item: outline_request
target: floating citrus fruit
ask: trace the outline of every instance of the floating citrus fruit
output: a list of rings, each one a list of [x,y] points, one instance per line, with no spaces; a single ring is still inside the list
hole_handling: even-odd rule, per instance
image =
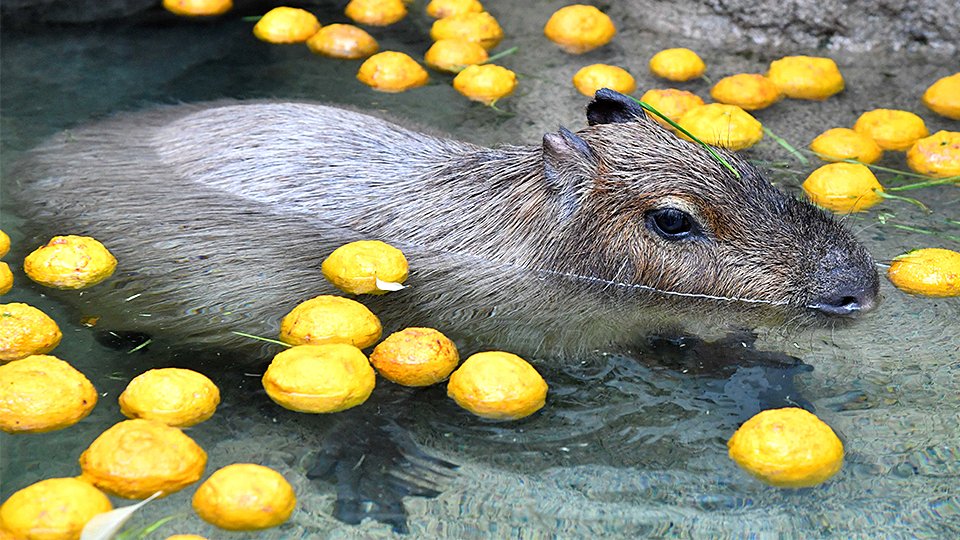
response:
[[[883,188],[869,168],[863,165],[841,162],[823,165],[811,173],[802,185],[803,190],[814,204],[833,211],[843,213],[864,211],[884,200],[877,192],[882,192]]]
[[[960,253],[950,250],[938,248],[926,248],[912,251],[896,257],[888,270],[888,277],[893,284],[902,290],[914,294],[937,297],[945,297],[960,296]]]
[[[379,241],[365,241],[350,242],[334,250],[323,262],[321,268],[323,274],[333,285],[346,292],[356,294],[381,294],[401,288],[408,275],[408,262],[401,251],[386,243]]]
[[[489,56],[486,50],[478,43],[457,39],[442,39],[435,42],[425,53],[424,59],[428,66],[441,71],[458,73],[468,66],[485,62]]]
[[[376,40],[368,33],[362,29],[352,25],[344,24],[332,24],[323,27],[306,41],[307,46],[314,53],[333,58],[348,59],[359,59],[368,57],[379,51],[379,46]]]
[[[412,58],[404,53],[393,51],[384,51],[369,57],[360,67],[357,76],[358,80],[376,90],[389,93],[401,92],[424,85],[428,82],[429,76],[426,70]]]
[[[920,173],[942,178],[952,177],[960,175],[960,132],[953,132],[941,130],[933,135],[917,140],[907,152],[907,164],[913,170]]]
[[[52,478],[37,482],[12,494],[0,507],[0,538],[9,538],[1,534],[5,531],[12,534],[11,540],[78,540],[86,523],[96,515],[113,510],[111,502],[105,494],[89,483],[77,478]]]
[[[262,16],[254,26],[253,33],[260,40],[271,43],[280,44],[302,43],[319,31],[321,26],[316,17],[311,13],[303,9],[281,6],[272,9]]]
[[[0,295],[3,295],[9,292],[12,288],[14,280],[12,272],[6,262],[0,262]]]
[[[673,81],[681,82],[700,77],[704,74],[706,66],[703,60],[692,50],[685,48],[670,48],[658,52],[649,60],[649,69],[656,76]]]
[[[435,21],[431,28],[430,36],[435,42],[444,39],[460,39],[478,43],[487,50],[494,48],[503,39],[503,31],[496,19],[487,12],[475,13],[471,12],[442,18]]]
[[[230,10],[233,6],[232,0],[163,0],[162,4],[165,9],[176,15],[183,16],[211,16],[220,15]]]
[[[4,256],[9,252],[10,246],[10,239],[8,235],[0,229],[0,257]]]
[[[370,357],[370,361],[379,373],[388,380],[406,386],[428,386],[445,380],[459,363],[459,355],[455,344],[447,337],[435,329],[411,327],[392,334],[376,346]]]
[[[764,75],[743,73],[725,77],[717,82],[710,91],[711,97],[718,102],[739,106],[745,110],[757,110],[765,108],[781,100],[783,96],[778,87]]]
[[[122,413],[129,418],[142,418],[154,420],[176,427],[189,427],[205,421],[213,415],[220,400],[219,389],[209,378],[195,371],[178,368],[162,368],[150,370],[134,378],[120,395],[119,402]]]
[[[738,106],[715,103],[711,103],[691,109],[682,115],[678,123],[684,128],[705,143],[733,150],[739,150],[747,148],[759,142],[763,136],[762,124]]]
[[[842,468],[844,451],[842,443],[830,427],[813,414],[797,407],[763,411],[745,422],[734,434],[728,442],[729,456],[741,467],[754,476],[774,486],[795,488],[812,486],[822,483],[837,473]]]
[[[431,0],[426,7],[426,13],[430,16],[437,19],[468,13],[479,13],[484,11],[482,4],[477,0]]]
[[[636,82],[632,75],[624,69],[617,66],[605,64],[593,64],[584,67],[577,71],[573,77],[572,81],[574,85],[581,94],[591,97],[601,88],[608,88],[624,94],[633,93],[636,89]]]
[[[642,95],[641,101],[647,103],[673,121],[677,123],[684,113],[694,108],[704,105],[703,99],[691,92],[677,89],[650,89]],[[648,116],[669,129],[674,130],[672,126],[657,115],[647,112]]]
[[[516,87],[517,81],[515,73],[510,70],[494,64],[484,64],[482,65],[471,65],[459,72],[453,81],[454,88],[461,94],[471,100],[490,105],[502,98],[511,95]]]
[[[487,418],[501,420],[512,420],[529,416],[544,406],[548,388],[546,383],[540,375],[529,363],[514,354],[496,351],[473,354],[450,377],[447,388],[448,395],[456,401],[458,405],[476,415]]]
[[[406,6],[402,0],[350,0],[345,9],[345,15],[357,23],[373,26],[387,26],[398,22],[404,18],[407,14]]]
[[[882,155],[882,150],[872,138],[848,128],[832,128],[818,135],[810,144],[810,149],[822,159],[828,161],[840,161],[851,159],[866,163],[875,163]]]
[[[101,242],[89,237],[69,235],[67,236],[55,236],[45,245],[38,248],[27,256],[24,261],[24,270],[28,277],[41,285],[61,289],[81,289],[98,284],[112,275],[117,265],[117,260]]]
[[[922,118],[913,113],[901,110],[885,109],[876,109],[862,113],[853,127],[855,131],[871,138],[884,150],[907,150],[919,139],[926,137],[929,133]]]
[[[332,413],[348,409],[364,403],[375,387],[375,374],[366,356],[355,346],[343,344],[326,344],[322,345],[303,345],[290,348],[276,355],[262,378],[262,383],[268,395],[272,400],[285,408],[299,412],[314,413]]]
[[[159,491],[165,495],[178,491],[200,479],[207,461],[207,455],[194,441],[180,430],[157,421],[142,419],[121,421],[103,432],[81,455],[79,460],[84,478],[103,490],[120,497],[139,499],[146,498]]]
[[[280,525],[290,517],[296,505],[295,493],[287,480],[275,470],[256,464],[241,463],[226,466],[216,471],[200,485],[192,499],[193,508],[202,519],[222,529],[238,531],[243,530],[258,530]]]
[[[584,53],[602,46],[610,42],[616,33],[616,28],[609,16],[593,6],[578,4],[562,7],[552,14],[544,28],[544,33],[546,37],[561,47],[564,51],[574,54]]]
[[[379,319],[362,304],[352,300],[336,296],[322,295],[299,304],[281,320],[280,340],[292,345],[338,343],[350,344],[360,348],[365,348],[375,343],[381,337],[382,329]]]
[[[0,363],[23,358],[33,355],[46,353],[51,351],[61,342],[62,334],[56,323],[44,313],[38,309],[23,303],[11,303],[9,304],[0,304]]]
[[[928,108],[940,115],[956,120],[960,120],[960,72],[955,74],[941,78],[930,86],[925,92],[922,97],[922,101]]]
[[[842,91],[844,87],[844,80],[835,62],[831,58],[804,56],[788,56],[772,62],[766,75],[780,90],[784,95],[790,98],[813,100],[823,100]]]
[[[71,426],[87,416],[96,405],[98,396],[95,388],[85,376],[67,363],[53,356],[35,355],[0,366],[0,430],[13,433],[18,432],[37,433],[51,431]]]

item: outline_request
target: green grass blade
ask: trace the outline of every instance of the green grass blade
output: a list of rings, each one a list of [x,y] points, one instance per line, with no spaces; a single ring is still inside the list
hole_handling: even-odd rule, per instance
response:
[[[731,171],[736,178],[741,178],[740,173],[722,156],[711,146],[705,143],[697,137],[668,117],[651,105],[643,101],[637,99],[631,96],[627,96],[642,108],[657,116],[701,146],[716,160],[726,168]]]

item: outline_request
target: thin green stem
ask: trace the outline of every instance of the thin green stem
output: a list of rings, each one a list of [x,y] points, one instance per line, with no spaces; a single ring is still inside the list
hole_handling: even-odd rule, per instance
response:
[[[232,331],[233,334],[248,338],[266,342],[284,346],[287,347],[292,347],[292,345],[278,340],[275,340],[241,332],[236,331]]]
[[[872,190],[879,196],[886,199],[897,200],[903,201],[917,206],[926,213],[930,214],[934,212],[921,202],[915,199],[910,198],[897,195],[894,195],[878,189]]]
[[[805,156],[787,141],[773,132],[765,126],[762,126],[764,133],[770,137],[781,146],[784,148],[802,164],[806,165],[810,162]]]
[[[491,63],[504,57],[511,55],[515,53],[519,50],[519,46],[513,46],[513,47],[497,53],[490,57],[482,63],[484,64]]]
[[[960,176],[955,176],[946,178],[921,182],[899,186],[886,188],[886,191],[903,191],[947,184],[956,184],[960,183]]]
[[[885,222],[884,225],[888,225],[894,228],[922,234],[936,236],[945,238],[956,242],[960,242],[960,236],[957,236],[945,233],[938,232],[920,228],[889,222]]]

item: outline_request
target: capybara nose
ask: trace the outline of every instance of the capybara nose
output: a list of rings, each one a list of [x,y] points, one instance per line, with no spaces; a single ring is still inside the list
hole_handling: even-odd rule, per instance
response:
[[[817,298],[813,299],[808,307],[830,316],[845,317],[857,317],[874,309],[879,302],[877,289],[868,285],[867,287],[854,287]]]

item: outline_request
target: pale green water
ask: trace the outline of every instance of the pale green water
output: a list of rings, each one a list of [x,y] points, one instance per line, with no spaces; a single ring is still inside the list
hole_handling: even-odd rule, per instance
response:
[[[600,352],[562,361],[539,357],[552,391],[546,409],[529,419],[505,425],[482,422],[459,410],[438,387],[413,393],[380,381],[373,402],[340,416],[306,417],[278,409],[259,390],[258,371],[243,358],[176,349],[176,336],[157,335],[149,348],[131,354],[99,345],[78,321],[77,312],[54,303],[18,273],[16,287],[3,301],[25,301],[43,309],[60,323],[66,337],[56,353],[86,373],[102,395],[93,415],[72,428],[43,435],[0,436],[2,497],[43,478],[78,474],[77,456],[102,430],[121,419],[115,398],[131,377],[153,366],[192,365],[222,386],[225,400],[214,419],[188,431],[210,454],[208,473],[231,462],[252,461],[276,467],[293,483],[301,503],[288,525],[249,538],[364,538],[393,536],[389,526],[369,520],[356,527],[333,519],[335,485],[307,480],[313,449],[352,445],[351,435],[372,432],[385,420],[393,420],[423,451],[460,467],[444,479],[415,468],[411,474],[438,480],[438,497],[403,499],[412,538],[725,537],[957,537],[960,530],[960,379],[959,300],[912,298],[883,283],[881,308],[856,326],[837,330],[770,329],[761,335],[761,348],[793,354],[815,369],[796,378],[798,391],[841,436],[848,452],[843,472],[822,487],[796,491],[777,490],[753,481],[726,458],[725,442],[741,420],[743,401],[768,379],[753,369],[713,378],[646,366],[627,356]],[[54,132],[115,112],[181,101],[263,97],[311,99],[382,110],[476,143],[534,142],[558,125],[581,128],[584,100],[567,82],[579,66],[600,61],[623,65],[637,75],[640,89],[663,86],[644,72],[645,59],[662,46],[699,44],[623,28],[614,46],[580,57],[568,57],[546,44],[538,30],[558,2],[488,3],[509,36],[501,48],[519,44],[520,52],[502,62],[523,75],[517,95],[503,102],[504,115],[465,101],[438,75],[428,87],[400,95],[374,94],[352,78],[358,63],[320,59],[299,46],[268,46],[250,37],[250,23],[118,25],[3,34],[0,118],[3,171],[18,154]],[[850,125],[861,111],[879,106],[903,108],[922,114],[932,131],[960,127],[925,110],[917,98],[928,83],[957,69],[955,60],[934,55],[847,55],[833,51],[848,81],[847,92],[824,103],[786,101],[756,115],[777,133],[800,146],[827,127]],[[930,216],[905,203],[890,202],[848,221],[880,262],[915,247],[960,248],[960,227],[947,221],[960,219],[960,190],[950,187],[913,192],[935,211]],[[151,537],[192,531],[216,539],[224,536],[189,512],[190,488],[151,505],[137,523],[183,513]],[[714,78],[740,71],[762,71],[769,59],[793,52],[722,49],[700,44]],[[418,14],[396,27],[375,32],[382,46],[419,54],[426,48],[428,21]],[[787,163],[774,179],[791,190],[812,167],[797,163],[767,140],[749,154],[757,159]],[[454,336],[462,347],[511,347],[494,336]],[[21,238],[16,209],[3,206],[2,227],[17,241]],[[369,450],[348,448],[351,459],[367,454],[368,466],[388,458],[376,444]],[[955,237],[931,236],[893,228],[890,223],[906,224]],[[700,81],[684,86],[705,96],[709,86]],[[901,156],[888,156],[883,163],[902,168]],[[342,19],[332,13],[319,13],[324,23]]]

